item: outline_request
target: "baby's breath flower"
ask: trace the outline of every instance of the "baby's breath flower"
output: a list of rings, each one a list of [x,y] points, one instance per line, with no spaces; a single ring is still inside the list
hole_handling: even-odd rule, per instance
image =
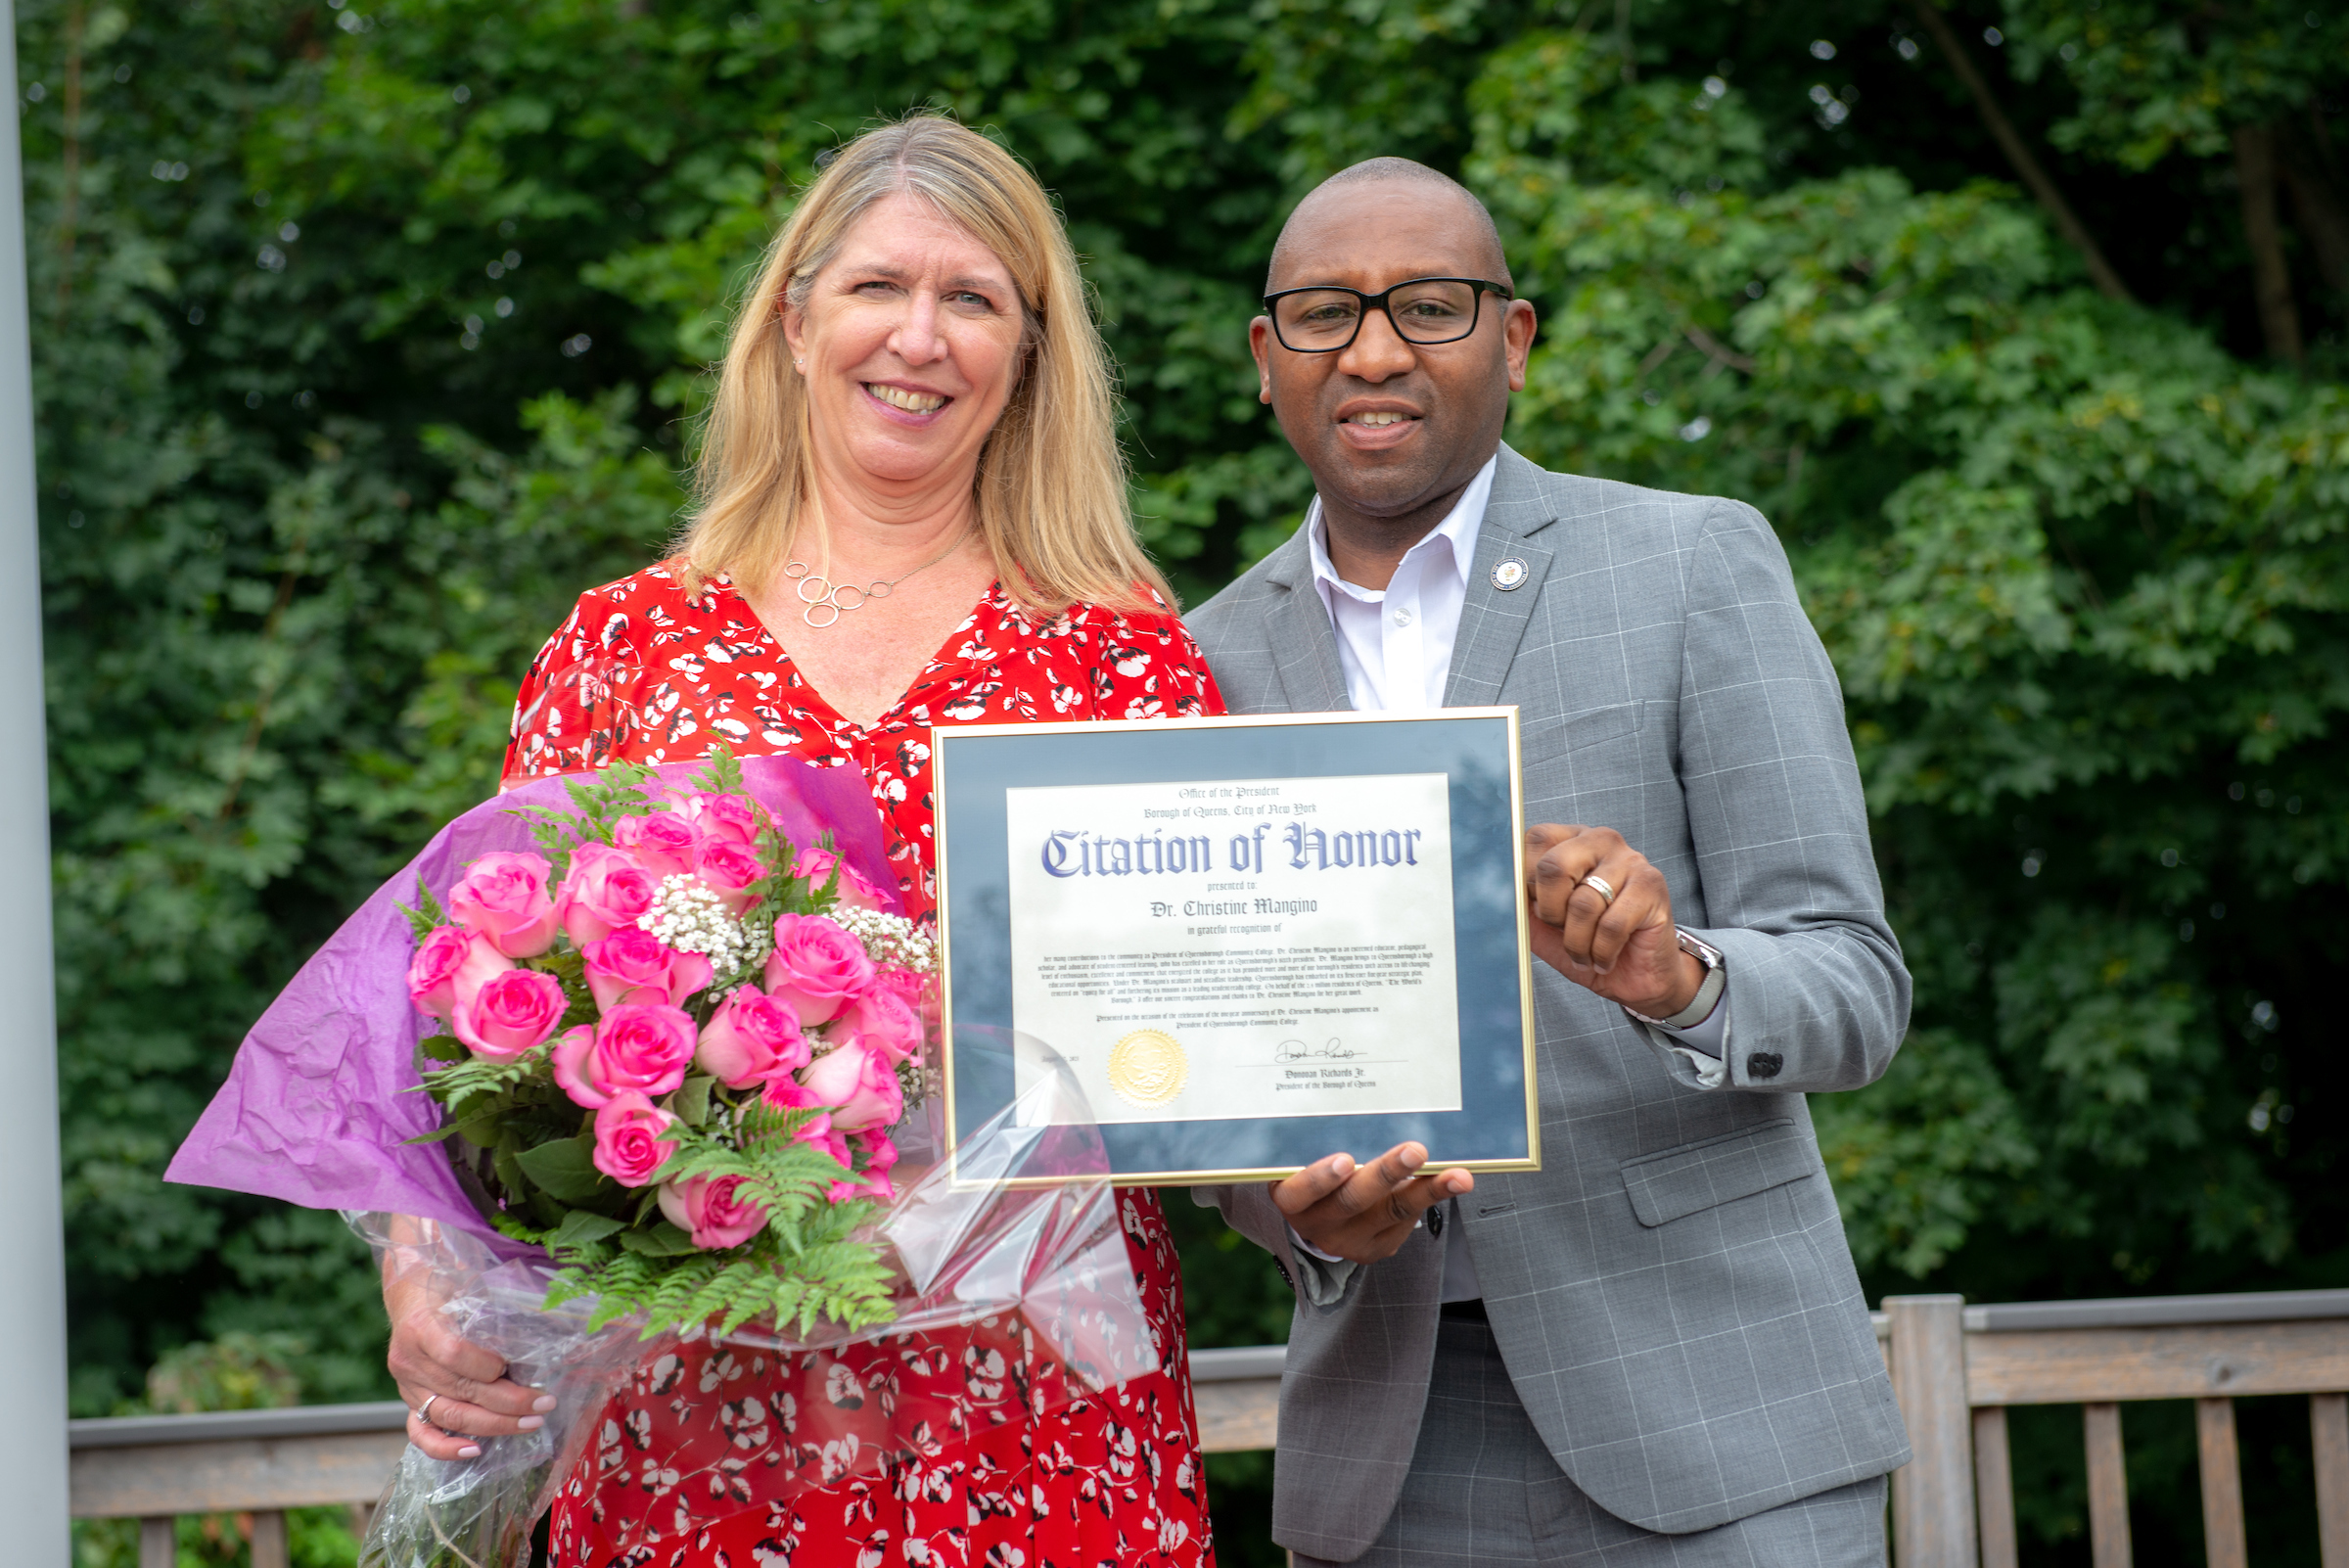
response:
[[[648,911],[636,921],[639,927],[674,950],[707,955],[717,975],[723,976],[762,959],[768,939],[728,912],[721,898],[694,876],[674,873],[663,879]]]
[[[828,917],[861,942],[875,962],[896,964],[919,973],[932,973],[936,967],[934,940],[915,921],[870,909],[842,907],[833,909]]]

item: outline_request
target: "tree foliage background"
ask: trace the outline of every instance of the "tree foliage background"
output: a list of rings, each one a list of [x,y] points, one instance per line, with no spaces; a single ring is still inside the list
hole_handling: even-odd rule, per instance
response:
[[[1843,678],[1894,914],[1919,984],[1913,1033],[1883,1084],[1814,1107],[1870,1292],[1950,1288],[1983,1300],[2339,1284],[2349,1264],[2337,901],[2349,875],[2340,715],[2349,703],[2349,149],[2340,144],[2349,15],[2298,1],[1967,0],[1951,12],[1884,0],[18,0],[31,246],[75,1410],[382,1396],[382,1319],[361,1253],[333,1218],[159,1182],[160,1172],[264,1001],[321,937],[438,823],[490,790],[517,674],[576,591],[657,558],[676,516],[696,406],[745,272],[824,149],[878,116],[937,104],[1002,138],[1059,196],[1121,366],[1145,537],[1194,603],[1294,528],[1310,485],[1255,396],[1244,333],[1278,220],[1315,178],[1363,156],[1404,153],[1460,174],[1495,207],[1543,333],[1509,438],[1545,465],[1751,499],[1775,521]],[[1286,1296],[1258,1256],[1177,1202],[1200,1343],[1254,1343],[1285,1334]],[[2254,1548],[2314,1561],[2304,1423],[2246,1406]],[[2017,1431],[2026,1544],[2049,1560],[2085,1559],[2077,1429],[2051,1415]],[[2142,1555],[2193,1558],[2189,1421],[2131,1415]],[[1215,1471],[1231,1560],[1258,1550],[1265,1464],[1242,1455]]]

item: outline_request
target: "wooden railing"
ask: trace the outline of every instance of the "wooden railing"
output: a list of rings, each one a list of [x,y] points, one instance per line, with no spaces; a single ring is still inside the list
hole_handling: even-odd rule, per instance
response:
[[[2254,1395],[2310,1395],[2323,1568],[2349,1568],[2349,1290],[1967,1307],[1959,1296],[1888,1297],[1874,1321],[1907,1421],[1914,1458],[1893,1477],[1894,1541],[1901,1568],[2015,1568],[2016,1546],[2005,1409],[2016,1405],[2083,1405],[2094,1568],[2129,1568],[2130,1547],[2120,1406],[2142,1400],[2196,1400],[2207,1559],[2212,1568],[2245,1568],[2247,1558],[2232,1400]],[[373,1503],[403,1450],[404,1407],[389,1404],[72,1422],[71,1508],[76,1517],[140,1517],[142,1568],[173,1568],[173,1517],[189,1513],[252,1513],[253,1568],[286,1568],[285,1508]],[[1272,1447],[1284,1346],[1193,1352],[1191,1369],[1205,1449],[1213,1453]]]
[[[2242,1396],[2309,1395],[2323,1568],[2349,1568],[2349,1290],[1967,1307],[1959,1296],[1888,1297],[1877,1322],[1913,1449],[1912,1462],[1893,1476],[1894,1539],[1900,1568],[2014,1568],[2017,1554],[2005,1411],[2015,1405],[2082,1405],[2094,1568],[2127,1568],[2132,1559],[2120,1407],[2138,1400],[2195,1400],[2206,1557],[2211,1568],[2245,1568],[2247,1556],[2233,1401]]]
[[[69,1422],[71,1512],[82,1518],[139,1518],[141,1568],[175,1568],[174,1519],[183,1513],[252,1514],[252,1568],[288,1568],[285,1509],[314,1506],[370,1506],[378,1499],[404,1448],[405,1406],[392,1402],[270,1410],[83,1420]],[[1191,1366],[1199,1416],[1208,1452],[1234,1452],[1272,1447],[1283,1346],[1194,1352]]]

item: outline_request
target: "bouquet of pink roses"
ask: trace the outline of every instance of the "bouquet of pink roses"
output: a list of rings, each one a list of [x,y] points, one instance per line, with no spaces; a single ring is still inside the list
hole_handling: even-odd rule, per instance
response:
[[[408,990],[416,1007],[446,1026],[420,1040],[422,1090],[443,1107],[443,1125],[426,1139],[446,1140],[460,1175],[505,1235],[545,1248],[558,1267],[546,1303],[597,1296],[591,1326],[637,1313],[647,1335],[714,1320],[722,1334],[761,1316],[805,1329],[821,1317],[852,1329],[890,1318],[890,1274],[873,1240],[858,1236],[892,1196],[893,1127],[920,1092],[932,944],[821,844],[793,846],[743,787],[739,765],[722,750],[688,790],[665,791],[650,771],[620,763],[568,786],[575,809],[529,808],[538,852],[484,853],[466,867],[442,908],[419,881]]]

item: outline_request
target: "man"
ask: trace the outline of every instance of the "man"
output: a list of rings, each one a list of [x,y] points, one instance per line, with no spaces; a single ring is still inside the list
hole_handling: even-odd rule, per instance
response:
[[[1381,158],[1335,175],[1299,205],[1281,235],[1252,340],[1264,397],[1316,481],[1317,500],[1297,535],[1190,618],[1234,713],[1517,705],[1527,811],[1528,831],[1543,1169],[1536,1174],[1420,1173],[1428,1151],[1407,1143],[1363,1166],[1339,1153],[1281,1182],[1198,1190],[1275,1258],[1299,1294],[1282,1391],[1273,1535],[1303,1564],[1881,1564],[1883,1476],[1909,1456],[1803,1093],[1859,1087],[1882,1074],[1905,1031],[1911,987],[1883,908],[1835,675],[1800,608],[1782,549],[1751,506],[1543,472],[1500,443],[1509,392],[1521,388],[1536,318],[1513,292],[1492,218],[1466,190],[1420,164]]]

